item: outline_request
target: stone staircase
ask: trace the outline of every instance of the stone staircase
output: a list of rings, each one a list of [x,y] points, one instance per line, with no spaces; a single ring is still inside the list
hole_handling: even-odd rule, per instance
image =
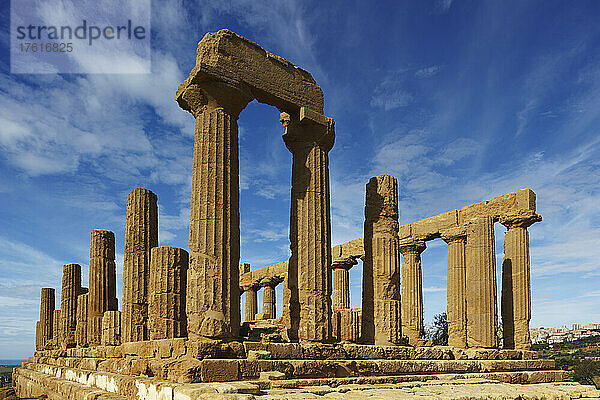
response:
[[[283,390],[306,390],[310,388],[337,388],[348,385],[374,385],[440,381],[465,382],[470,379],[523,384],[559,382],[569,378],[565,371],[557,370],[553,360],[538,359],[535,352],[528,351],[439,347],[372,346],[350,344],[299,344],[289,343],[193,341],[185,339],[168,339],[89,348],[40,351],[14,373],[15,386],[22,395],[34,396],[44,393],[52,399],[137,399],[186,400],[205,398],[209,394],[218,395],[260,396]]]

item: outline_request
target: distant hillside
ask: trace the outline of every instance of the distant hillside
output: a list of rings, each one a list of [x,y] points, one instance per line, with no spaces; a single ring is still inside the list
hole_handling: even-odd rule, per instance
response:
[[[557,367],[572,372],[572,379],[582,383],[593,384],[597,387],[600,387],[600,336],[594,336],[569,342],[557,343],[551,345],[545,344],[534,344],[531,349],[537,351],[541,358],[548,358],[555,359]]]

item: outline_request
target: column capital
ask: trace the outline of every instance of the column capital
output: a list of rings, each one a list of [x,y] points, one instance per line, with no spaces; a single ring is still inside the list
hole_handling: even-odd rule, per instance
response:
[[[440,235],[443,240],[447,243],[458,241],[466,241],[466,230],[464,226],[456,226],[440,231]]]
[[[268,287],[266,286],[274,287],[281,283],[284,280],[280,277],[269,277],[260,280],[259,285],[262,287]]]
[[[290,114],[283,111],[280,115],[280,121],[286,130],[282,137],[287,148],[293,153],[311,143],[316,143],[324,150],[328,152],[333,146],[335,139],[335,121],[331,118],[325,116],[305,107],[301,107],[298,114]]]
[[[413,253],[419,254],[425,250],[426,246],[425,242],[420,240],[416,240],[412,238],[408,238],[400,241],[399,246],[400,251],[402,255]]]
[[[253,98],[249,90],[240,85],[239,87],[228,83],[214,80],[204,80],[189,85],[186,89],[180,92],[176,100],[181,108],[189,112],[196,117],[206,111],[209,112],[219,108],[224,109],[237,117],[239,114]]]
[[[542,216],[532,211],[521,211],[519,212],[511,213],[500,217],[499,222],[505,226],[509,229],[517,227],[526,228],[530,226],[534,223],[542,221]]]
[[[251,290],[258,291],[261,287],[261,285],[260,284],[256,282],[252,282],[252,283],[240,286],[241,291],[246,292]]]
[[[344,258],[337,258],[333,259],[332,264],[332,269],[343,269],[348,270],[358,263],[355,258],[351,257],[348,257]]]

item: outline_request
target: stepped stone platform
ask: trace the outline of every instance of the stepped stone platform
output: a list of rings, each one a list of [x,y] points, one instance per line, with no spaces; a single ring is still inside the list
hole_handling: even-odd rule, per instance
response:
[[[390,389],[401,383],[420,382],[451,382],[456,385],[467,380],[478,379],[482,382],[502,382],[514,384],[532,384],[561,382],[568,378],[567,372],[556,369],[554,360],[538,359],[536,352],[523,350],[465,349],[442,346],[429,347],[381,346],[350,344],[274,343],[266,342],[176,339],[170,339],[125,343],[118,346],[102,346],[39,351],[14,372],[14,385],[21,396],[35,396],[46,393],[51,399],[150,399],[171,400],[238,397],[287,398],[282,393],[301,397],[306,394],[344,393],[355,390],[368,390],[372,386]]]

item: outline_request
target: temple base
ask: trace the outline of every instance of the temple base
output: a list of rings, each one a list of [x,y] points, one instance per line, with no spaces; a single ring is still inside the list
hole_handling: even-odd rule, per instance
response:
[[[227,393],[267,394],[280,389],[301,390],[314,386],[335,388],[341,385],[373,385],[391,383],[438,380],[478,379],[522,384],[565,381],[568,377],[567,372],[556,369],[554,360],[539,359],[534,351],[483,349],[461,349],[443,346],[428,347],[384,346],[349,344],[329,344],[220,341],[214,340],[197,341],[180,338],[128,343],[122,345],[39,351],[13,373],[14,385],[20,397],[44,395],[59,399],[57,390],[68,388],[73,394],[70,398],[79,399],[96,390],[102,399],[175,399],[177,393],[187,394],[186,399],[202,398],[202,394],[219,392],[224,387],[211,382],[230,382]]]

